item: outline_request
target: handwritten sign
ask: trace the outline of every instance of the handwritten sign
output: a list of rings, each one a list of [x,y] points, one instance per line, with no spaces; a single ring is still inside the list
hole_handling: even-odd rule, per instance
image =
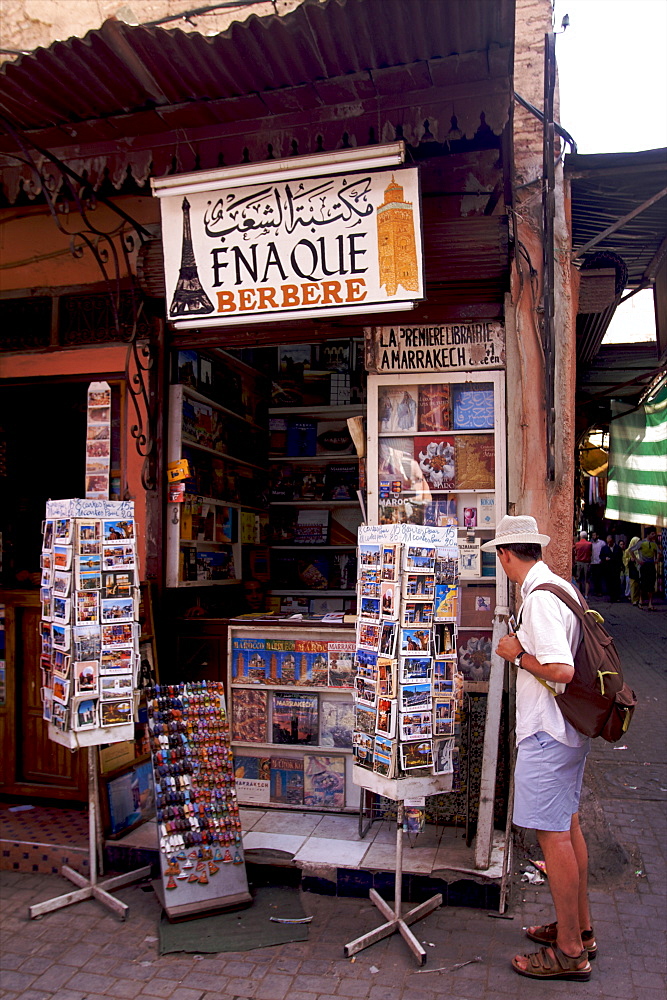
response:
[[[240,323],[265,314],[273,321],[325,313],[332,316],[358,309],[372,310],[373,305],[411,302],[424,298],[420,200],[417,168],[347,173],[204,191],[181,188],[178,194],[157,191],[161,205],[168,319],[180,328]]]
[[[369,371],[380,373],[391,372],[438,372],[456,370],[503,368],[505,364],[505,330],[501,323],[486,321],[472,321],[458,324],[435,326],[370,327],[365,329],[366,345],[366,366]]]

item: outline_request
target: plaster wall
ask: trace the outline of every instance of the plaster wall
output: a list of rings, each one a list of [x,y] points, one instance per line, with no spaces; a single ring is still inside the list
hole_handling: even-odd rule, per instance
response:
[[[114,16],[131,24],[140,24],[179,14],[207,5],[199,0],[94,0],[2,0],[1,44],[3,48],[21,51],[30,51],[40,46],[47,47],[57,40],[63,40],[73,36],[82,37],[90,30],[98,29],[106,18]],[[205,35],[225,31],[233,21],[243,21],[252,14],[263,17],[273,13],[285,14],[299,5],[303,0],[259,0],[253,4],[165,23],[162,27],[181,30],[186,32],[197,31]],[[0,55],[0,62],[17,57],[10,55]]]

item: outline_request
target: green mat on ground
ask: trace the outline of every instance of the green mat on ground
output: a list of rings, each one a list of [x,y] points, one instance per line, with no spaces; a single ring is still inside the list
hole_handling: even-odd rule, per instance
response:
[[[283,924],[271,922],[270,916],[295,919],[305,917],[299,890],[291,887],[266,887],[257,889],[252,905],[242,910],[173,923],[169,922],[164,913],[158,925],[160,955],[176,952],[199,953],[211,953],[245,951],[296,941],[308,940],[308,924]]]

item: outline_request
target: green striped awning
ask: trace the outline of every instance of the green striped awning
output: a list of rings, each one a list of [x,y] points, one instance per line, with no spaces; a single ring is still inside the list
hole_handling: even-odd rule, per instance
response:
[[[667,527],[667,376],[638,409],[628,412],[625,404],[612,402],[613,416],[610,426],[609,469],[608,476],[606,518]]]

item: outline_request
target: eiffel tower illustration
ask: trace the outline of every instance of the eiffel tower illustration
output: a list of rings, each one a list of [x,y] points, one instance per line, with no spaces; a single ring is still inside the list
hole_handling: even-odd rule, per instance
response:
[[[170,317],[193,314],[207,314],[214,311],[214,307],[200,283],[192,242],[190,219],[190,204],[185,196],[182,203],[183,219],[183,234],[181,263],[178,280],[169,312]]]

